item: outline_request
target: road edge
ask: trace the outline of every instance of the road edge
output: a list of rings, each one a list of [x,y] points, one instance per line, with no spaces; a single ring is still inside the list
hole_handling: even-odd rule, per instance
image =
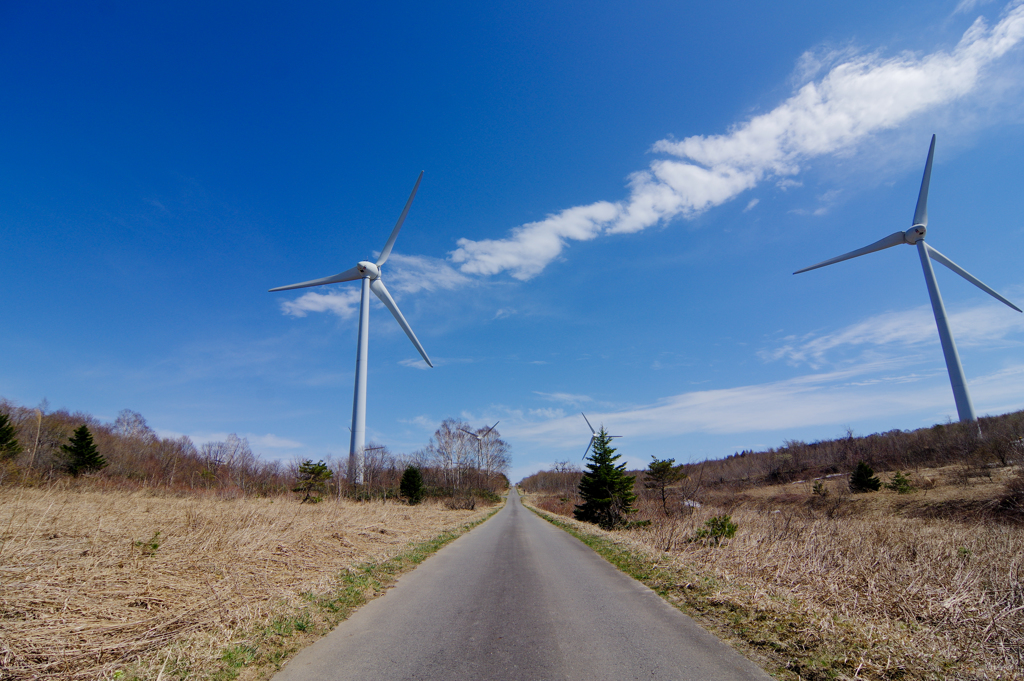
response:
[[[631,551],[601,535],[587,532],[561,518],[540,509],[527,501],[527,494],[521,494],[522,505],[544,520],[579,540],[620,571],[648,587],[667,603],[680,611],[710,633],[727,644],[750,661],[772,676],[779,679],[792,678],[794,670],[787,668],[784,663],[765,654],[747,641],[725,621],[688,607],[687,602],[672,598],[664,580],[670,573],[659,566],[655,561]],[[797,672],[796,678],[803,678]]]
[[[507,494],[502,503],[496,505],[486,515],[441,533],[426,541],[411,543],[403,552],[386,560],[358,564],[338,574],[333,589],[327,592],[303,594],[304,604],[300,607],[292,607],[261,627],[243,632],[228,646],[221,648],[219,656],[220,664],[205,677],[211,681],[230,681],[241,678],[250,681],[269,679],[300,651],[329,633],[363,606],[382,595],[395,584],[401,576],[415,569],[425,560],[452,542],[493,517],[507,504]],[[191,669],[167,669],[168,678],[191,678]],[[114,676],[121,681],[143,681],[129,666],[120,676]],[[168,662],[173,656],[173,650],[157,653],[166,660],[157,678],[161,680]]]

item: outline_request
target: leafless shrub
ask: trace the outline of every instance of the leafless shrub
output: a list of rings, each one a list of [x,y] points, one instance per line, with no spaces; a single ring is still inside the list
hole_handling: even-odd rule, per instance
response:
[[[476,507],[476,497],[471,495],[460,495],[445,500],[445,507],[451,510],[474,510]]]

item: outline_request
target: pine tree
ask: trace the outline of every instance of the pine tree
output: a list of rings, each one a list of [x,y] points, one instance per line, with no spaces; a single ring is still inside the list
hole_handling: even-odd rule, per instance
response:
[[[15,429],[7,414],[0,413],[0,461],[4,461],[13,460],[22,450],[21,446],[16,437]]]
[[[674,459],[659,460],[652,455],[652,461],[648,466],[643,484],[646,489],[656,490],[660,496],[665,514],[669,516],[669,510],[667,504],[668,486],[687,477],[682,465],[674,466]]]
[[[93,441],[93,437],[87,426],[83,425],[75,431],[69,443],[61,446],[64,459],[64,469],[76,478],[79,474],[100,470],[108,465],[106,460],[99,452]]]
[[[304,493],[304,497],[300,503],[318,503],[321,499],[319,494],[326,490],[327,481],[334,475],[322,459],[315,463],[308,459],[300,463],[298,471],[298,485],[292,490],[297,493]]]
[[[403,473],[400,483],[400,495],[408,499],[410,505],[418,504],[426,496],[420,469],[410,464]]]
[[[855,493],[874,491],[878,491],[881,486],[881,482],[879,478],[875,476],[872,468],[864,461],[860,461],[856,468],[850,476],[849,481],[850,490]]]
[[[625,515],[632,512],[632,505],[636,498],[633,488],[634,477],[625,474],[625,462],[615,465],[620,456],[613,453],[617,450],[609,446],[612,439],[602,427],[594,440],[593,449],[587,468],[579,484],[579,491],[584,503],[575,507],[574,514],[575,518],[582,521],[596,523],[605,529],[612,529],[621,524]]]

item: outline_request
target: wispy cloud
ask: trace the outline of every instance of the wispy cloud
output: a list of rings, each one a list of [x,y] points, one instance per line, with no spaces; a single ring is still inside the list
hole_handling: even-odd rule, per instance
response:
[[[889,361],[862,365],[845,370],[817,373],[782,381],[724,389],[687,392],[663,398],[653,403],[620,410],[587,414],[593,424],[601,423],[625,437],[656,438],[674,437],[692,433],[722,434],[788,430],[812,426],[839,425],[869,419],[887,419],[948,409],[949,415],[955,416],[954,403],[944,372],[918,373],[902,371],[900,361]],[[1024,377],[1024,365],[1015,365],[969,382],[975,401],[982,413],[1020,409],[1023,405],[1019,387]],[[582,419],[571,414],[548,419],[526,419],[506,427],[507,433],[516,437],[566,448],[576,447],[587,433]]]
[[[1018,0],[1008,5],[1000,21],[990,28],[982,17],[976,20],[953,49],[922,55],[907,53],[887,58],[878,53],[862,54],[849,51],[822,56],[808,53],[798,66],[801,81],[794,93],[775,109],[736,125],[725,134],[656,141],[651,150],[664,156],[630,177],[628,199],[616,202],[605,201],[570,208],[513,229],[507,238],[482,240],[460,239],[450,258],[464,274],[491,275],[506,272],[523,281],[536,276],[558,258],[569,241],[589,241],[602,235],[637,232],[676,217],[691,218],[731,200],[765,180],[774,179],[780,187],[792,186],[803,162],[818,156],[845,152],[870,135],[895,128],[921,113],[952,103],[976,91],[985,69],[1024,40],[1024,8]],[[805,83],[827,65],[831,64],[823,77]],[[976,4],[966,0],[959,5],[967,11]]]
[[[793,365],[807,364],[813,368],[850,360],[847,351],[856,351],[861,361],[865,351],[876,357],[881,352],[904,353],[908,347],[938,345],[938,335],[930,306],[922,306],[911,310],[885,312],[831,333],[788,336],[776,347],[759,351],[758,356],[765,361],[783,360]],[[1024,334],[1024,315],[1009,310],[998,304],[985,304],[947,314],[951,329],[958,346],[962,347],[1019,344],[1021,340],[1010,338],[1014,334]]]
[[[400,365],[405,367],[418,369],[422,370],[426,370],[430,368],[423,359],[405,359],[398,361]]]
[[[471,284],[473,280],[455,269],[445,260],[423,256],[408,256],[393,252],[385,266],[386,270],[382,277],[391,292],[416,293],[422,290],[430,292],[438,290],[451,290]]]
[[[534,394],[538,395],[547,400],[551,401],[560,402],[576,406],[583,404],[588,403],[593,401],[591,397],[584,395],[580,395],[565,393],[550,393],[534,391]]]
[[[342,289],[333,289],[323,293],[316,291],[308,291],[295,300],[286,300],[281,302],[281,309],[287,315],[298,317],[304,317],[311,312],[330,312],[344,319],[352,317],[357,313],[361,296],[360,289],[355,287],[350,287]]]
[[[961,0],[954,10],[953,15],[972,12],[977,7],[985,4],[989,4],[992,0]]]
[[[258,435],[254,434],[247,434],[245,436],[254,448],[283,449],[296,449],[306,446],[302,443],[284,438],[271,434]]]
[[[386,272],[382,276],[391,294],[402,293],[414,294],[420,291],[452,290],[472,283],[471,279],[453,268],[444,260],[422,256],[408,256],[393,252],[385,266]],[[333,288],[307,291],[297,299],[281,301],[281,308],[285,315],[304,317],[309,313],[330,312],[344,319],[354,317],[358,312],[361,293],[358,282],[348,282]],[[396,300],[400,307],[402,301]]]

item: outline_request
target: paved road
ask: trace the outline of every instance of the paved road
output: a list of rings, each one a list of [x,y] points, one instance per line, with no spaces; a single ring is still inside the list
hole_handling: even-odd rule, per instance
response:
[[[302,651],[275,676],[273,681],[366,680],[540,680],[621,681],[629,679],[743,680],[772,678],[638,582],[622,574],[579,541],[526,510],[513,489],[505,507],[490,520],[461,537],[403,577],[385,595],[367,604],[320,641]]]

